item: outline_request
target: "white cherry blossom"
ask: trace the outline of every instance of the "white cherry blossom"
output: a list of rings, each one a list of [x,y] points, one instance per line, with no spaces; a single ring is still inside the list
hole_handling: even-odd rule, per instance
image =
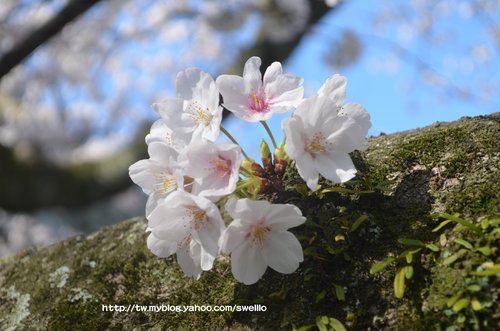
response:
[[[165,123],[173,130],[181,136],[189,135],[192,141],[197,141],[203,139],[215,141],[219,135],[222,116],[222,108],[219,104],[219,92],[212,77],[207,73],[195,68],[189,68],[177,74],[176,83],[177,97],[164,100],[163,102],[154,104],[153,107],[160,115]]]
[[[194,179],[193,188],[193,193],[212,199],[216,199],[225,195],[232,193],[235,189],[239,178],[240,156],[241,151],[239,146],[234,144],[215,144],[209,141],[205,141],[191,144],[179,157],[179,165],[183,170],[186,175]]]
[[[295,160],[297,169],[300,175],[304,179],[311,190],[316,190],[318,185],[318,174],[336,183],[346,182],[355,176],[356,170],[348,153],[366,146],[367,124],[361,120],[355,117],[341,115],[336,111],[337,106],[330,98],[323,96],[316,96],[304,100],[297,108],[292,117],[283,121],[283,128],[286,138],[285,150],[290,159]]]
[[[211,269],[218,252],[218,241],[225,226],[217,206],[207,199],[182,191],[176,191],[160,201],[158,205],[148,217],[148,228],[151,232],[147,241],[148,248],[156,255],[160,257],[167,257],[173,254],[177,254],[177,260],[184,273],[190,277],[199,278],[202,272]]]
[[[343,76],[335,74],[326,81],[320,88],[318,92],[318,96],[325,96],[331,99],[336,105],[338,114],[341,116],[349,116],[355,119],[359,124],[361,129],[365,131],[364,136],[366,136],[369,128],[371,127],[370,115],[363,107],[362,105],[355,103],[348,103],[344,104],[345,100],[346,92],[347,79]],[[362,144],[355,149],[365,150],[368,145],[365,139]]]
[[[303,94],[303,79],[292,75],[283,74],[282,67],[279,62],[274,62],[267,68],[263,78],[260,71],[261,59],[255,56],[246,61],[244,68],[243,77],[232,75],[221,75],[216,79],[216,83],[223,97],[223,105],[235,115],[242,120],[252,122],[263,121],[269,119],[273,113],[283,113],[291,110],[302,100]]]
[[[142,188],[143,192],[149,195],[146,206],[146,215],[149,215],[157,205],[158,200],[165,197],[176,190],[183,190],[183,177],[179,169],[175,166],[178,153],[172,148],[164,143],[158,142],[151,142],[148,146],[149,159],[140,160],[129,167],[129,175],[133,182]]]
[[[295,271],[303,260],[303,253],[301,245],[297,239],[288,229],[302,224],[306,221],[300,210],[295,206],[288,204],[272,204],[266,201],[257,201],[246,199],[236,200],[231,198],[226,204],[225,208],[233,220],[221,236],[219,243],[222,251],[231,254],[231,266],[234,277],[239,281],[247,285],[255,283],[261,278],[268,266],[281,273],[289,274]]]

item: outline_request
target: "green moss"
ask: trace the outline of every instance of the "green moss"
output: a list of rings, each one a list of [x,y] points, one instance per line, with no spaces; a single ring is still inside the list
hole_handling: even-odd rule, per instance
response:
[[[429,312],[446,309],[446,303],[448,299],[460,290],[463,286],[466,274],[465,270],[453,269],[448,266],[436,265],[432,270],[432,277],[431,275],[432,282],[428,289],[428,293],[427,298],[423,307],[424,312]]]

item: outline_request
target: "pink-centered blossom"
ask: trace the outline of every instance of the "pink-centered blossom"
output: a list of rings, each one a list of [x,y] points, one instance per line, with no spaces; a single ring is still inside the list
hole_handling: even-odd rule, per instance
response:
[[[194,179],[192,193],[209,198],[213,200],[232,193],[235,189],[239,178],[240,158],[241,150],[239,146],[232,144],[217,144],[207,141],[190,144],[179,158],[179,165],[183,170],[186,175]]]
[[[218,241],[225,226],[217,206],[207,199],[182,191],[176,191],[160,201],[157,206],[148,217],[148,228],[151,232],[147,241],[148,248],[156,255],[160,257],[167,257],[173,254],[177,254],[177,260],[184,273],[190,277],[199,278],[202,272],[211,269],[219,250]]]
[[[278,62],[274,62],[267,68],[263,78],[260,71],[261,59],[254,56],[247,61],[244,67],[243,77],[232,75],[221,75],[216,80],[216,84],[223,98],[223,105],[240,119],[251,122],[264,121],[270,118],[273,113],[283,113],[292,110],[302,99],[303,95],[302,78],[286,74],[283,74],[282,65]]]
[[[277,271],[286,274],[294,272],[303,260],[303,253],[301,245],[297,239],[288,229],[302,224],[306,221],[301,212],[296,206],[288,204],[272,204],[266,201],[256,201],[248,199],[230,199],[226,204],[225,208],[233,220],[223,233],[220,239],[219,244],[222,252],[231,254],[231,266],[234,277],[239,281],[247,285],[255,283],[261,278],[268,266]]]

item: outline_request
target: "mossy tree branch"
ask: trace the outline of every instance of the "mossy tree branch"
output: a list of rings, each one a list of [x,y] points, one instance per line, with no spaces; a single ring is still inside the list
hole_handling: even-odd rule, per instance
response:
[[[474,223],[482,216],[498,217],[500,202],[498,187],[500,152],[497,147],[500,136],[500,114],[463,119],[452,123],[439,123],[426,128],[372,138],[367,152],[353,154],[359,172],[357,180],[348,184],[349,189],[368,184],[377,188],[375,193],[357,196],[333,192],[321,194],[301,194],[295,190],[296,184],[303,183],[294,171],[288,171],[285,179],[288,190],[271,199],[297,204],[307,218],[306,224],[291,230],[299,236],[305,250],[305,260],[297,271],[289,275],[283,275],[269,270],[257,284],[250,286],[239,285],[232,276],[228,256],[218,258],[212,271],[204,273],[198,281],[184,277],[173,257],[164,260],[153,256],[146,247],[146,221],[142,218],[134,219],[100,231],[87,237],[76,237],[47,248],[27,251],[0,261],[0,314],[3,327],[58,329],[185,329],[229,329],[233,330],[276,329],[313,324],[318,316],[331,316],[356,329],[435,329],[437,324],[443,329],[454,323],[457,313],[446,314],[448,299],[462,288],[466,288],[472,271],[486,260],[499,262],[493,247],[489,257],[472,250],[454,264],[443,265],[440,261],[455,249],[463,249],[452,240],[465,234],[474,246],[473,233],[464,228],[454,232],[450,225],[443,229],[444,239],[431,230],[439,224],[436,214],[457,212]],[[401,300],[394,297],[393,282],[396,264],[373,276],[369,272],[371,265],[390,256],[397,256],[406,248],[397,242],[401,237],[436,243],[441,252],[429,252],[414,259],[414,274]],[[249,305],[257,303],[266,305],[267,312],[224,313],[206,312],[143,312],[134,310],[120,313],[109,311],[109,305],[172,305]],[[492,276],[470,294],[489,305],[468,315],[462,309],[463,316],[474,316],[485,330],[494,330],[498,322],[498,304],[488,299],[499,293]],[[355,232],[348,229],[362,214],[367,218]]]

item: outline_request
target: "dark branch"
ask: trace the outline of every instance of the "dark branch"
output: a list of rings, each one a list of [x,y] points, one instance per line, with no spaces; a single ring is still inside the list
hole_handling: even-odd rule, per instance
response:
[[[16,66],[26,59],[34,50],[45,43],[63,29],[65,25],[72,21],[85,12],[101,0],[72,0],[56,15],[43,25],[26,34],[24,38],[17,43],[0,58],[0,79],[12,70]]]

